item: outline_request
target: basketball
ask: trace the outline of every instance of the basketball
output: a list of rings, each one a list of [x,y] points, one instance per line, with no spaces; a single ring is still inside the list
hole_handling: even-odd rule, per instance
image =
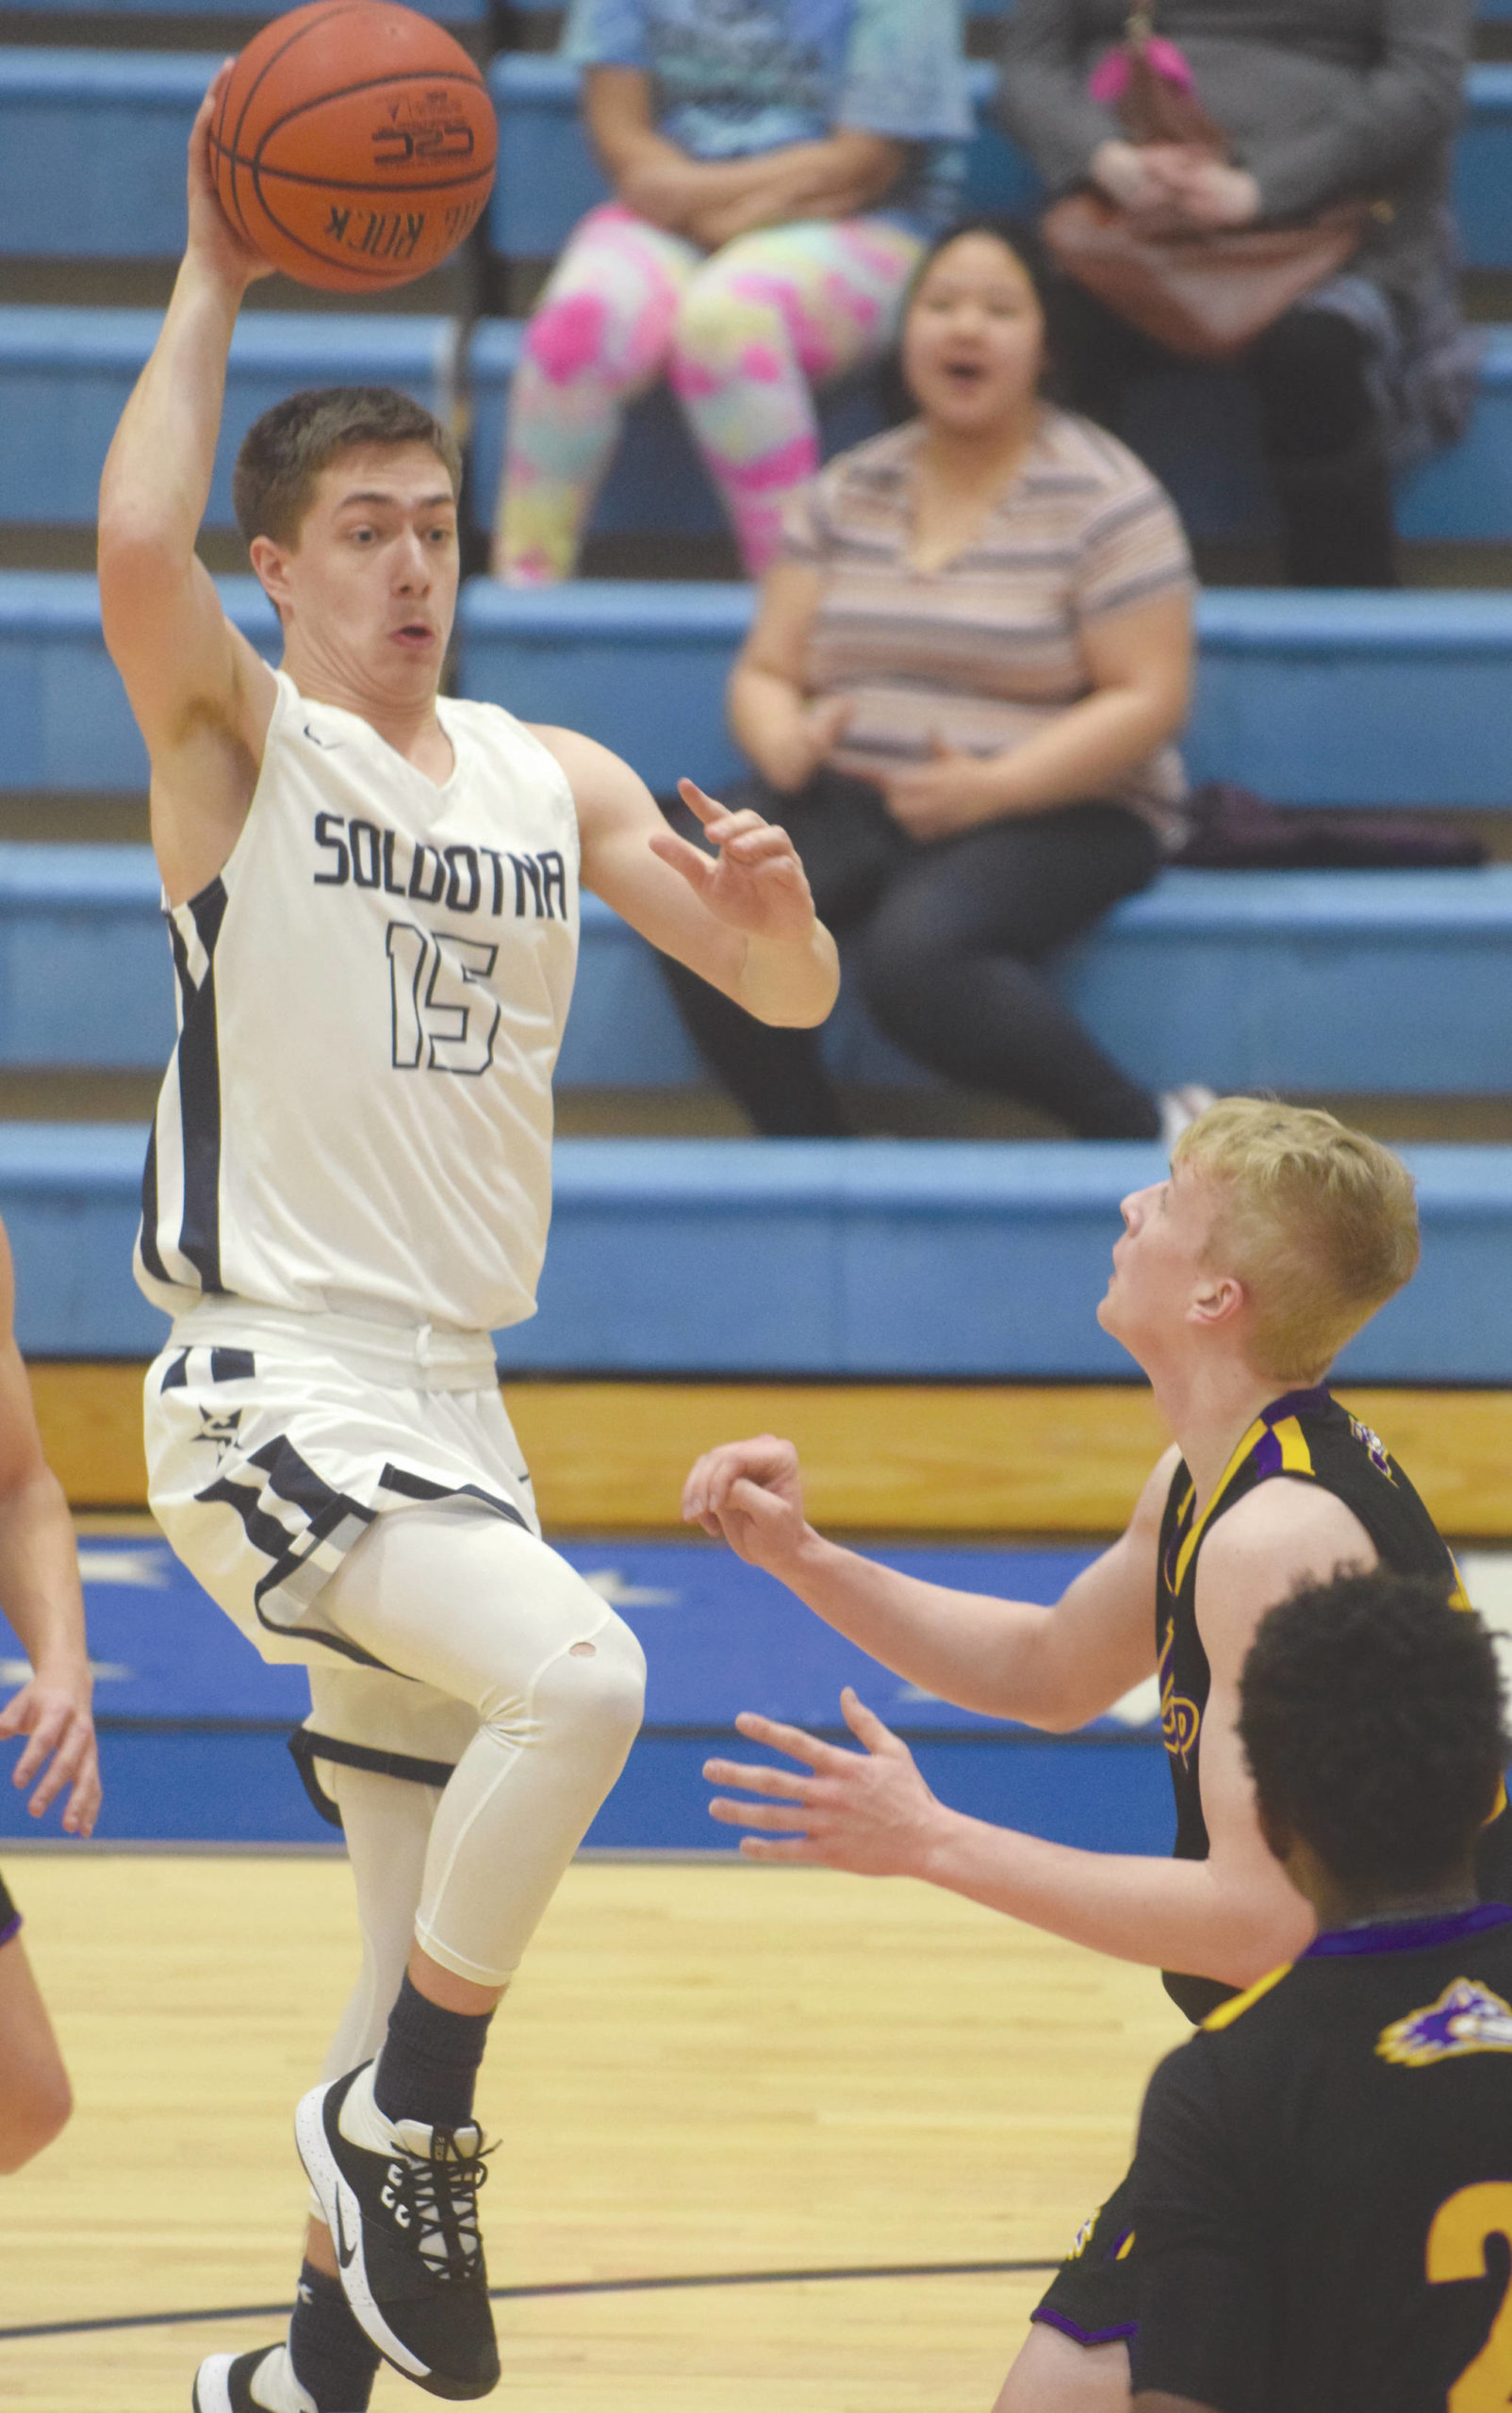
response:
[[[410,281],[440,264],[475,226],[492,188],[497,152],[496,114],[480,72],[454,40],[433,21],[391,0],[313,0],[265,25],[238,56],[210,129],[210,160],[222,204],[232,224],[273,265],[304,285],[345,293],[378,291]]]

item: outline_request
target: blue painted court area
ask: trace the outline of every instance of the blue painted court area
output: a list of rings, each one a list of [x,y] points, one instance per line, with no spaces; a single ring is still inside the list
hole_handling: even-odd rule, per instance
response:
[[[731,1834],[709,1820],[701,1763],[714,1750],[743,1750],[732,1719],[745,1707],[840,1737],[838,1694],[846,1682],[912,1746],[935,1793],[967,1813],[1088,1847],[1164,1853],[1171,1842],[1170,1787],[1147,1691],[1076,1736],[1049,1739],[923,1697],[820,1623],[776,1583],[715,1545],[606,1542],[562,1544],[566,1556],[637,1632],[650,1663],[646,1724],[624,1774],[587,1837],[590,1847],[639,1850],[730,1850]],[[301,1669],[266,1666],[158,1540],[89,1541],[81,1548],[106,1786],[101,1841],[291,1844],[331,1842],[335,1833],[310,1809],[286,1744],[309,1704]],[[1089,1551],[951,1548],[881,1551],[887,1564],[958,1587],[1051,1601],[1089,1558]],[[57,1813],[35,1824],[8,1782],[0,1783],[0,1839],[58,1832]],[[0,1695],[25,1678],[18,1645],[0,1619]]]

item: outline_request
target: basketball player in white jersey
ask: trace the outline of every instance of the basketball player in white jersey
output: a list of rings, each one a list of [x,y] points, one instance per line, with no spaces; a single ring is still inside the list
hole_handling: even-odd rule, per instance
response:
[[[487,2393],[499,2373],[474,2200],[485,2172],[471,2095],[490,2013],[637,1731],[645,1667],[634,1636],[541,1540],[527,1475],[499,1397],[490,1332],[531,1314],[549,1214],[550,1084],[574,974],[580,878],[651,941],[768,1022],[813,1026],[836,994],[837,961],[787,836],[685,788],[714,851],[678,842],[635,774],[592,741],[438,695],[458,582],[455,448],[427,412],[386,388],[302,395],[266,414],[241,447],[235,493],[254,567],[281,616],[285,663],[275,676],[227,621],[193,547],[209,489],[230,338],[243,291],[264,268],[221,215],[205,156],[216,80],[190,141],[189,242],[160,337],[115,435],[103,484],[98,561],[106,636],[150,750],[152,824],[172,932],[181,1023],[147,1161],[137,1278],[175,1324],[146,1386],[152,1504],[183,1560],[267,1656],[309,1666],[313,1717],[303,1743],[345,1826],[365,1938],[365,1968],[317,2088],[299,2108],[295,2134],[318,2203],[288,2344],[205,2362],[194,2385],[199,2413],[362,2413],[381,2355],[424,2388],[453,2399]]]

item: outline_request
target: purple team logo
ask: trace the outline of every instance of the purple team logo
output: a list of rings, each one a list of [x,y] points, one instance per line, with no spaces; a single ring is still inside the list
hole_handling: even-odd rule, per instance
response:
[[[1389,1481],[1395,1482],[1394,1472],[1389,1454],[1383,1442],[1375,1433],[1351,1414],[1349,1419],[1350,1428],[1354,1438],[1366,1452],[1375,1469]]]
[[[1435,2003],[1386,2027],[1377,2042],[1376,2052],[1385,2060],[1407,2067],[1425,2067],[1448,2058],[1487,2051],[1512,2052],[1512,2007],[1490,1989],[1471,1979],[1454,1979]]]

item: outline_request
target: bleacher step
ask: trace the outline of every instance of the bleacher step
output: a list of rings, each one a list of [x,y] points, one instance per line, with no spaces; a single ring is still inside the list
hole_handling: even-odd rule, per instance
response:
[[[1490,592],[1297,593],[1276,590],[1208,590],[1198,600],[1199,668],[1195,704],[1184,749],[1192,778],[1236,780],[1280,802],[1502,808],[1512,802],[1512,595]],[[521,591],[477,580],[464,589],[459,611],[463,690],[531,719],[581,727],[623,754],[659,792],[688,771],[707,784],[734,777],[739,761],[723,722],[723,688],[732,656],[749,624],[752,599],[747,586],[617,582]]]
[[[1275,520],[1260,452],[1254,392],[1239,372],[1188,369],[1150,379],[1135,388],[1124,434],[1169,487],[1194,539],[1254,542],[1274,534]],[[1512,326],[1486,328],[1475,411],[1464,440],[1402,476],[1397,498],[1397,526],[1408,541],[1489,543],[1512,539]],[[598,536],[709,536],[726,529],[725,515],[669,392],[661,386],[629,412],[625,435],[595,509],[591,528]],[[518,364],[524,334],[522,321],[485,319],[474,325],[466,341],[465,369],[472,443],[468,508],[473,526],[491,527],[501,484],[510,385]],[[818,398],[825,457],[879,432],[882,421],[877,391],[869,379],[852,379]]]
[[[16,257],[172,257],[182,249],[185,229],[184,153],[191,119],[220,61],[218,54],[17,46],[0,49],[0,254]],[[488,74],[501,122],[501,169],[489,214],[491,248],[503,257],[551,257],[581,213],[605,196],[605,186],[584,140],[577,115],[578,71],[562,58],[516,51],[495,58]],[[1466,118],[1455,154],[1454,194],[1466,260],[1474,269],[1512,266],[1512,67],[1490,63],[1471,66],[1466,80]],[[968,150],[966,202],[973,208],[1030,210],[1044,195],[1028,161],[998,131],[989,112],[996,71],[985,60],[969,69],[978,129]]]
[[[1365,593],[1212,589],[1198,599],[1199,681],[1185,753],[1193,779],[1235,779],[1279,801],[1499,809],[1512,803],[1512,596],[1493,591]],[[461,690],[534,720],[579,727],[618,750],[660,791],[686,772],[714,786],[734,777],[739,762],[723,724],[723,689],[731,658],[750,621],[751,591],[742,584],[606,582],[520,591],[478,579],[464,587],[459,607]],[[121,686],[102,643],[96,582],[79,573],[0,574],[0,792],[136,792],[145,784],[145,758]],[[222,582],[226,609],[254,644],[275,658],[279,640],[272,607],[251,577]]]
[[[1125,1143],[574,1141],[558,1144],[553,1227],[537,1319],[500,1338],[504,1371],[820,1375],[894,1379],[1119,1379],[1128,1362],[1095,1321],[1124,1194],[1162,1175],[1159,1149]],[[36,1356],[145,1355],[160,1346],[165,1322],[136,1292],[128,1272],[145,1134],[132,1126],[47,1126],[0,1125],[0,1208],[15,1248],[20,1345]],[[1420,1146],[1401,1152],[1418,1179],[1425,1243],[1420,1274],[1342,1354],[1340,1375],[1353,1381],[1504,1383],[1512,1378],[1512,1149]]]
[[[489,211],[490,245],[495,254],[505,258],[551,258],[582,213],[607,198],[607,187],[584,138],[578,113],[579,70],[559,57],[517,52],[499,55],[488,71],[501,128],[500,169]],[[1512,266],[1512,66],[1485,62],[1471,67],[1466,77],[1465,114],[1454,155],[1454,201],[1465,261],[1474,269]],[[978,130],[967,151],[966,208],[1028,214],[1044,202],[1044,189],[1027,156],[999,131],[990,112],[997,71],[983,60],[968,68]]]
[[[160,313],[142,309],[83,310],[63,306],[0,307],[0,415],[7,435],[0,456],[0,522],[91,526],[96,518],[100,474],[114,428],[162,325]],[[242,315],[232,338],[222,429],[205,525],[232,527],[231,468],[242,436],[258,414],[303,387],[339,385],[397,385],[450,424],[456,415],[460,323],[452,318],[370,313],[347,315],[261,312]]]
[[[1152,889],[1117,906],[1092,936],[1060,957],[1055,977],[1094,1032],[1136,1077],[1158,1089],[1198,1078],[1220,1090],[1358,1091],[1422,1096],[1500,1092],[1512,1086],[1512,864],[1465,872],[1165,872]],[[0,845],[0,1067],[157,1069],[173,1039],[172,983],[155,866],[146,847]],[[648,945],[598,899],[584,896],[579,977],[557,1075],[558,1088],[675,1088],[705,1079]],[[823,1038],[827,1059],[841,1081],[892,1089],[930,1078],[881,1039],[848,985]]]

